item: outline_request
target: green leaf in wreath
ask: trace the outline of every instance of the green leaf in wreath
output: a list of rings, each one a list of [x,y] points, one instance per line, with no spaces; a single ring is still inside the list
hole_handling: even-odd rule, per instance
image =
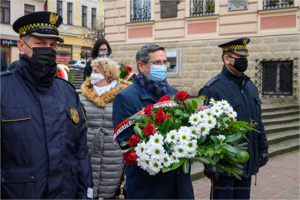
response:
[[[214,154],[213,156],[213,160],[216,164],[218,162],[220,158],[220,154]]]
[[[199,105],[201,107],[203,104],[203,99],[199,96],[197,100],[198,107]]]
[[[194,100],[192,100],[192,107],[193,109],[197,109],[198,105],[196,101]]]
[[[124,141],[120,143],[120,146],[123,147],[129,144],[129,141]]]
[[[237,133],[232,135],[226,137],[226,138],[223,142],[225,143],[230,142],[234,142],[238,140],[242,137],[242,134],[241,133]]]
[[[218,145],[215,145],[215,150],[219,150],[219,149],[221,145],[220,144],[216,144]]]
[[[135,122],[138,122],[143,123],[144,122],[141,116],[146,117],[146,115],[133,115],[133,116],[129,118],[131,120]]]
[[[197,156],[193,158],[190,158],[189,161],[192,162],[200,162],[206,164],[210,164],[215,165],[215,162],[212,160],[206,157],[201,156]]]
[[[224,148],[228,151],[233,153],[237,153],[237,149],[236,148],[231,146],[232,145],[224,144]]]
[[[236,158],[229,155],[224,154],[223,160],[224,159],[229,162],[232,163],[236,163],[237,161],[237,159]]]
[[[210,136],[210,137],[216,144],[220,144],[220,140],[215,136]]]
[[[210,148],[207,148],[204,154],[207,155],[212,156],[214,153],[214,149],[212,147],[208,147]]]
[[[168,129],[170,124],[170,120],[168,117],[164,122],[162,126],[162,133],[166,134],[168,131]]]
[[[189,168],[190,164],[188,159],[186,159],[183,164],[183,171],[186,175],[189,171]]]
[[[188,106],[189,110],[192,110],[193,108],[192,103],[190,101],[186,100],[184,100],[184,103]]]
[[[201,136],[201,138],[199,139],[197,139],[197,144],[199,145],[203,143],[204,142],[205,142],[207,136],[205,135],[206,136]]]
[[[176,169],[181,166],[186,159],[184,158],[180,158],[179,161],[179,163],[174,163],[169,166],[170,167],[165,167],[161,169],[163,173]]]
[[[138,125],[134,126],[134,132],[138,135],[140,139],[144,140],[146,137],[142,130],[140,129]]]
[[[121,150],[121,152],[122,154],[127,152],[131,149],[124,149],[126,150]]]

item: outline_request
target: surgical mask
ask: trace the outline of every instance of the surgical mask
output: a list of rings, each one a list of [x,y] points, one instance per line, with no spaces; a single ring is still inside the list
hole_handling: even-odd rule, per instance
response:
[[[100,74],[92,73],[91,76],[91,84],[93,84],[93,85],[99,81],[104,79],[105,78],[104,75]]]
[[[247,58],[236,58],[229,56],[230,57],[234,59],[235,59],[235,61],[234,65],[233,65],[229,63],[230,66],[234,67],[237,71],[241,72],[245,72],[247,70],[248,62]]]
[[[165,80],[167,73],[167,69],[165,65],[151,65],[151,70],[149,74],[148,73],[148,77],[149,79],[157,82],[161,82]]]
[[[31,48],[25,41],[23,41],[33,52],[31,59],[32,59],[42,64],[51,68],[55,67],[56,65],[56,51],[51,48],[53,47],[35,47]]]
[[[108,56],[108,51],[98,51],[98,55],[99,57],[103,57]]]

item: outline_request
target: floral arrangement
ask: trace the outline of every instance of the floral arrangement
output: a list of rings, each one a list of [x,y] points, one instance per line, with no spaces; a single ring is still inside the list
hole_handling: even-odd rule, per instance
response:
[[[70,82],[71,83],[73,83],[74,79],[73,79],[75,72],[71,73],[70,72],[69,68],[67,68],[69,67],[63,64],[59,64],[57,65],[57,69],[55,75],[56,76],[62,78]]]
[[[209,106],[202,106],[202,99],[188,101],[189,95],[186,91],[182,91],[171,97],[166,95],[161,98],[157,104],[149,105],[141,111],[119,125],[115,130],[116,135],[133,123],[135,134],[130,137],[128,141],[120,142],[122,147],[130,147],[122,151],[125,162],[131,165],[136,164],[146,171],[151,175],[155,175],[161,171],[165,172],[176,169],[182,165],[184,173],[188,173],[190,164],[194,162],[200,162],[206,165],[214,165],[220,172],[224,172],[239,179],[243,172],[242,167],[238,162],[246,162],[249,158],[249,154],[245,151],[247,142],[239,144],[239,141],[246,137],[247,131],[254,130],[255,122],[236,121],[237,114],[226,100],[218,101],[211,99]]]
[[[124,64],[120,64],[120,68],[119,68],[121,73],[120,74],[120,78],[125,80],[128,81],[133,82],[134,78],[136,77],[136,73],[132,72],[132,68],[129,66],[125,66]]]

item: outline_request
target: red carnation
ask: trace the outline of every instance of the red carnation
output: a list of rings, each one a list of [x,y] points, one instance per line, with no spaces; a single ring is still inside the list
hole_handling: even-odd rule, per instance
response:
[[[130,71],[132,71],[132,68],[129,66],[126,68]]]
[[[140,139],[137,134],[132,135],[129,139],[129,146],[136,146],[140,141]]]
[[[158,102],[161,102],[170,100],[170,96],[168,95],[164,95],[164,96],[160,98]]]
[[[200,106],[202,107],[198,106],[196,107],[202,111],[208,106]]]
[[[56,76],[58,77],[62,77],[62,73],[60,72],[61,71],[57,72]]]
[[[129,73],[131,71],[127,68],[124,68],[127,73]]]
[[[131,150],[127,151],[127,152],[123,154],[123,157],[124,161],[130,165],[133,165],[137,163],[137,156],[135,152]]]
[[[146,106],[146,108],[144,110],[145,114],[149,117],[151,117],[152,110],[153,106],[153,104]]]
[[[177,93],[175,97],[176,98],[181,101],[183,101],[189,98],[191,96],[185,91],[181,91]]]
[[[164,121],[166,118],[166,116],[162,108],[155,114],[155,116],[156,120],[155,118],[155,123],[158,124],[160,122],[164,122]]]
[[[145,134],[145,135],[149,137],[150,135],[154,135],[156,131],[155,127],[153,126],[152,122],[149,122],[145,128],[143,130]]]
[[[134,79],[136,76],[135,72],[132,76]]]

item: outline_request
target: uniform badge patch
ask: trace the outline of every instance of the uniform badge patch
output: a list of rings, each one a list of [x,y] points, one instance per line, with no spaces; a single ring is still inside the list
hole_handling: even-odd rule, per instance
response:
[[[207,105],[208,99],[209,98],[205,95],[201,95],[199,96],[202,100],[202,106],[205,105]]]
[[[80,122],[79,121],[79,115],[77,109],[73,108],[70,108],[71,119],[76,123]]]

